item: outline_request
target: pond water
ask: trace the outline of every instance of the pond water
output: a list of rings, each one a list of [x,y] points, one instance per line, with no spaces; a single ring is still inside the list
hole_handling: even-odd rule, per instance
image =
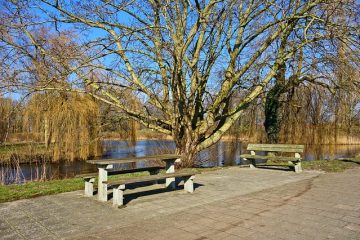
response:
[[[61,161],[56,163],[44,163],[20,164],[16,166],[0,166],[0,182],[7,184],[17,182],[22,182],[34,180],[51,179],[59,179],[72,177],[78,174],[93,172],[97,171],[96,167],[83,161],[75,161],[71,162],[65,161]],[[131,146],[127,141],[109,140],[103,141],[104,151],[104,155],[100,158],[116,158],[135,157],[165,153],[173,153],[175,149],[175,145],[173,141],[167,140],[140,140],[136,142],[135,146]],[[239,155],[245,153],[247,144],[243,144],[235,141],[222,141],[217,144],[199,153],[195,162],[196,167],[203,167],[226,166],[239,165],[244,164]],[[360,154],[360,145],[314,145],[305,147],[304,160],[325,159],[333,159],[345,157],[354,157]],[[121,164],[117,167],[125,169],[139,167],[143,164],[138,162],[138,165]]]

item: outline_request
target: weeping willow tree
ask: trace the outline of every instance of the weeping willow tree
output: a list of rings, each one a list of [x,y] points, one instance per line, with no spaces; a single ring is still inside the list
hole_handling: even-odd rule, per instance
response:
[[[53,160],[57,161],[61,159],[73,160],[78,159],[86,159],[101,154],[101,144],[99,140],[100,126],[100,112],[98,104],[91,98],[84,94],[68,92],[53,92],[49,93],[40,93],[33,95],[29,102],[25,111],[25,124],[31,132],[43,133],[45,145],[52,152]]]

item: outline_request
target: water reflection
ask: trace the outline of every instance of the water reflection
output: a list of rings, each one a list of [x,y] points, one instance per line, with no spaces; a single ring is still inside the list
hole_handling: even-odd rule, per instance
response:
[[[246,145],[242,144],[237,141],[222,141],[217,144],[213,146],[208,149],[201,151],[196,158],[195,165],[199,167],[204,167],[225,166],[230,166],[242,164],[242,159],[240,159],[240,154],[245,151]]]
[[[305,147],[304,159],[307,160],[320,160],[322,159],[327,160],[331,160],[341,158],[351,158],[360,155],[360,145],[309,145]]]
[[[63,161],[55,163],[40,163],[0,166],[0,182],[10,183],[46,179],[58,179],[72,177],[77,174],[93,172],[97,171],[96,166],[87,163],[83,161],[75,161],[71,162]],[[103,142],[104,150],[104,155],[100,158],[114,158],[137,157],[165,153],[173,153],[175,150],[175,145],[173,141],[167,140],[143,140],[137,141],[135,146],[131,146],[125,141],[108,140]],[[200,152],[196,158],[195,162],[195,166],[200,167],[229,166],[244,164],[243,160],[238,156],[246,152],[246,148],[247,144],[243,144],[235,140],[233,141],[222,141],[206,150]],[[305,147],[304,160],[325,159],[334,159],[344,157],[354,157],[360,154],[360,145],[314,145]],[[145,167],[143,162],[134,164],[121,164],[116,166],[116,168],[127,169],[137,167]]]
[[[140,140],[136,142],[135,146],[131,146],[127,141],[109,140],[105,140],[103,143],[103,147],[104,153],[102,158],[116,158],[135,157],[139,157],[143,156],[164,153],[173,153],[175,150],[175,142],[168,140]]]

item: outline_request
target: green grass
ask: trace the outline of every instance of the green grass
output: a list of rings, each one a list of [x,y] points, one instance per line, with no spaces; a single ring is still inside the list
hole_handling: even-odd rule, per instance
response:
[[[17,150],[22,151],[30,149],[28,148],[32,149],[36,148],[37,149],[41,149],[41,150],[45,149],[45,144],[43,143],[36,143],[30,142],[32,143],[26,143],[2,144],[0,146],[0,153],[5,153],[9,151],[15,151]]]
[[[302,161],[302,169],[305,170],[312,170],[328,172],[341,172],[347,170],[345,169],[350,169],[356,167],[360,167],[360,157],[358,157],[351,160],[352,161],[342,160],[320,160]],[[268,161],[267,164],[277,166],[275,165],[282,166],[287,166],[287,163],[283,162],[272,162]]]
[[[23,184],[0,185],[0,202],[5,202],[34,197],[55,194],[63,192],[73,191],[81,189],[85,186],[82,179],[64,179],[62,180],[55,180],[40,182],[31,182]]]
[[[360,167],[360,158],[357,158],[350,161],[338,160],[324,160],[304,161],[302,162],[302,166],[304,170],[316,170],[328,172],[341,172],[347,169],[350,169],[356,167]]]

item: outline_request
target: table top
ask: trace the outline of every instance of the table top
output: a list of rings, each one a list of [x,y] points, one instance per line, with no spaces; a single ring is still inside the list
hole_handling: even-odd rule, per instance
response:
[[[143,161],[152,161],[156,160],[167,161],[173,161],[177,159],[181,158],[181,155],[173,154],[164,154],[160,155],[153,155],[138,157],[125,158],[115,159],[108,159],[92,160],[88,160],[85,162],[92,164],[103,165],[114,164],[131,163]]]

